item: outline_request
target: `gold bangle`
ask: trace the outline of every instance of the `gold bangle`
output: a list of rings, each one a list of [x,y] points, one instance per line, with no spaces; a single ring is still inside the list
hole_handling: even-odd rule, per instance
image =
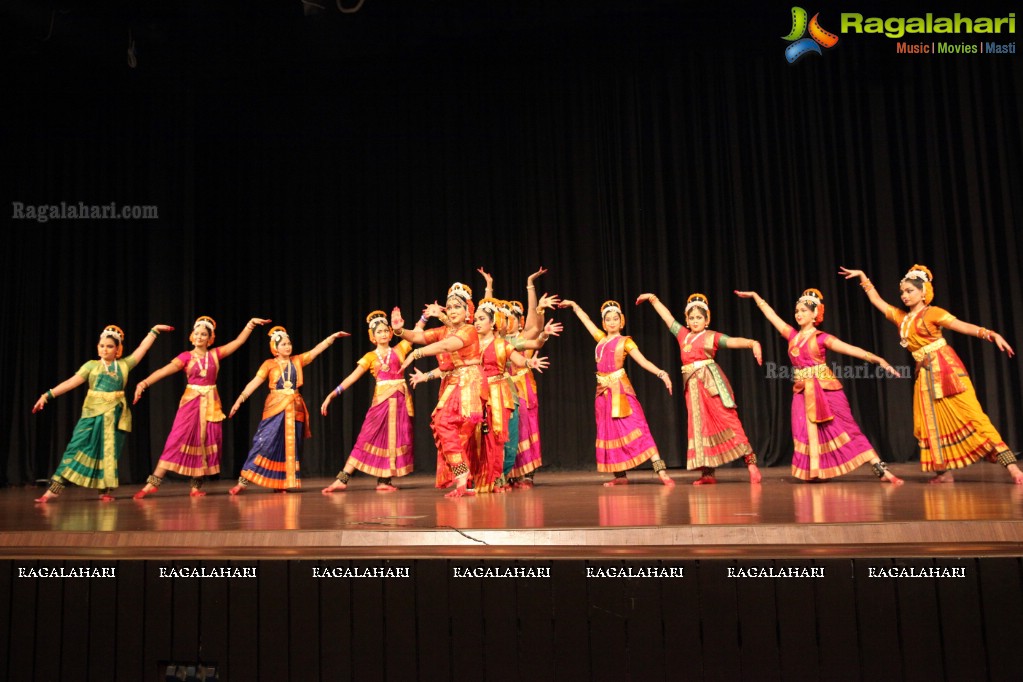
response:
[[[539,315],[544,315],[544,308],[540,306],[536,306],[538,307],[535,310],[536,314]]]
[[[534,289],[535,289],[535,286],[533,285],[527,285],[527,290]]]
[[[766,301],[762,300],[759,302],[757,302],[757,306],[760,308],[762,308],[766,306],[767,305]]]

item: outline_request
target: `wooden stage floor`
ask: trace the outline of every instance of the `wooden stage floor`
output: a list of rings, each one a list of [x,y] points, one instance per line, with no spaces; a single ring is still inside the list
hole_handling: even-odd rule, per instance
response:
[[[403,490],[395,493],[375,493],[373,478],[358,475],[346,493],[320,494],[328,479],[309,479],[301,491],[280,495],[254,486],[238,497],[227,495],[230,480],[210,484],[205,498],[190,498],[184,481],[169,481],[155,496],[136,502],[130,496],[138,486],[121,487],[116,502],[100,503],[92,491],[69,489],[59,500],[46,506],[32,503],[41,488],[11,488],[0,491],[0,558],[134,559],[465,558],[525,559],[592,558],[822,558],[896,556],[1023,556],[1023,487],[1012,485],[1001,467],[982,463],[958,474],[954,484],[930,485],[915,464],[892,467],[907,483],[897,488],[879,482],[865,469],[828,483],[800,483],[789,477],[787,468],[764,469],[764,483],[750,487],[743,468],[722,469],[717,486],[692,486],[692,472],[671,471],[678,485],[672,490],[659,484],[649,469],[632,474],[628,487],[604,488],[599,484],[608,477],[594,473],[538,472],[536,488],[448,501],[432,486],[432,475],[416,475],[396,480]]]

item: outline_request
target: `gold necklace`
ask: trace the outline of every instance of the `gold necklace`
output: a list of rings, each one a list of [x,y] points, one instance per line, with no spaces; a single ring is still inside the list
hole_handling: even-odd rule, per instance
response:
[[[683,351],[688,352],[692,351],[692,344],[702,336],[707,330],[705,329],[690,339],[692,332],[687,333],[685,340],[685,344],[683,347]]]
[[[104,368],[104,373],[113,378],[117,378],[118,374],[116,362],[115,360],[113,363],[107,363],[104,359],[100,358],[100,360]],[[109,369],[113,366],[113,370]]]
[[[927,305],[917,310],[907,314],[900,325],[900,346],[906,348],[909,344],[908,337],[910,330],[910,328],[920,313],[927,309]]]
[[[199,368],[199,376],[204,378],[207,376],[207,372],[209,361],[209,351],[201,359],[195,351],[192,352],[194,358],[195,358],[197,367]],[[205,359],[205,363],[201,362]]]
[[[816,330],[812,328],[806,332],[802,330],[798,333],[793,347],[790,354],[794,357],[798,357],[800,355],[799,346],[804,344]]]
[[[480,358],[482,358],[485,352],[493,343],[496,338],[493,334],[490,338],[480,342]]]
[[[281,377],[283,380],[283,389],[290,389],[294,386],[291,380],[292,372],[291,374],[292,365],[289,357],[286,361],[286,365],[283,367],[280,366],[280,362],[278,359],[278,364],[281,370]]]
[[[377,356],[379,361],[381,365],[381,369],[390,370],[390,362],[392,354],[392,350],[389,345],[386,356],[381,356],[379,348],[374,351]]]

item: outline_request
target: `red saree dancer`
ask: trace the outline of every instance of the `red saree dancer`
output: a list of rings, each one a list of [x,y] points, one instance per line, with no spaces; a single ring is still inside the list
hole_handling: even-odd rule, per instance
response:
[[[468,466],[474,433],[483,416],[481,397],[482,383],[478,334],[468,321],[474,312],[471,288],[457,281],[449,288],[445,311],[448,321],[445,326],[424,331],[405,331],[399,309],[392,310],[392,326],[396,336],[424,346],[408,355],[401,366],[402,372],[415,361],[423,357],[436,355],[442,380],[439,401],[431,416],[431,425],[438,454],[437,487],[446,487],[454,480],[456,487],[446,497],[455,498],[473,494],[468,488],[469,470]],[[417,372],[413,379],[413,387],[424,380],[428,375]]]
[[[759,365],[763,362],[759,341],[729,336],[708,329],[710,314],[708,300],[702,293],[689,296],[685,310],[687,332],[662,302],[654,294],[643,294],[637,298],[637,304],[649,300],[680,345],[688,424],[687,469],[701,469],[701,475],[693,485],[717,484],[714,472],[716,468],[742,457],[748,469],[751,484],[761,483],[761,475],[757,466],[757,460],[738,416],[733,391],[727,378],[715,362],[716,353],[720,348],[750,349]]]

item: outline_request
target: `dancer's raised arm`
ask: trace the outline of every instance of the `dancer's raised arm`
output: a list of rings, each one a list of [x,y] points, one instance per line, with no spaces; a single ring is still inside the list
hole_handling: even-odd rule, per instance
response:
[[[784,321],[762,297],[756,291],[736,291],[733,293],[742,298],[751,298],[756,302],[757,306],[764,315],[779,332],[783,337],[787,338],[791,331],[791,326]]]
[[[268,324],[272,320],[253,317],[248,321],[243,329],[235,339],[219,347],[218,352],[221,360],[232,354],[246,342],[256,326],[262,326]]]
[[[339,338],[349,337],[350,333],[344,331],[340,331],[330,335],[309,351],[303,353],[303,358],[305,363],[309,363],[316,357],[333,344]]]
[[[153,326],[136,348],[130,355],[138,363],[144,357],[155,341],[159,333],[173,331],[175,327],[168,325],[158,324]]]
[[[677,321],[671,312],[659,299],[655,294],[649,293],[645,293],[636,298],[636,305],[649,301],[670,330]]]
[[[560,308],[571,308],[575,313],[584,326],[594,338],[600,338],[604,336],[603,332],[596,326],[584,310],[575,302],[571,300],[562,300],[559,305]]]
[[[484,298],[491,298],[493,295],[493,278],[491,274],[485,271],[481,265],[477,270],[478,273],[482,275],[485,281],[485,294]]]
[[[888,308],[891,307],[880,295],[864,271],[841,266],[838,272],[848,280],[858,278],[860,285],[867,295],[871,303],[880,311],[884,314],[887,314]]]
[[[435,301],[433,304],[429,304],[424,308],[424,312],[412,330],[404,330],[404,321],[400,310],[397,306],[392,309],[391,314],[391,326],[395,337],[419,345],[425,344],[426,341],[423,330],[424,330],[428,313],[432,306],[441,307]]]

